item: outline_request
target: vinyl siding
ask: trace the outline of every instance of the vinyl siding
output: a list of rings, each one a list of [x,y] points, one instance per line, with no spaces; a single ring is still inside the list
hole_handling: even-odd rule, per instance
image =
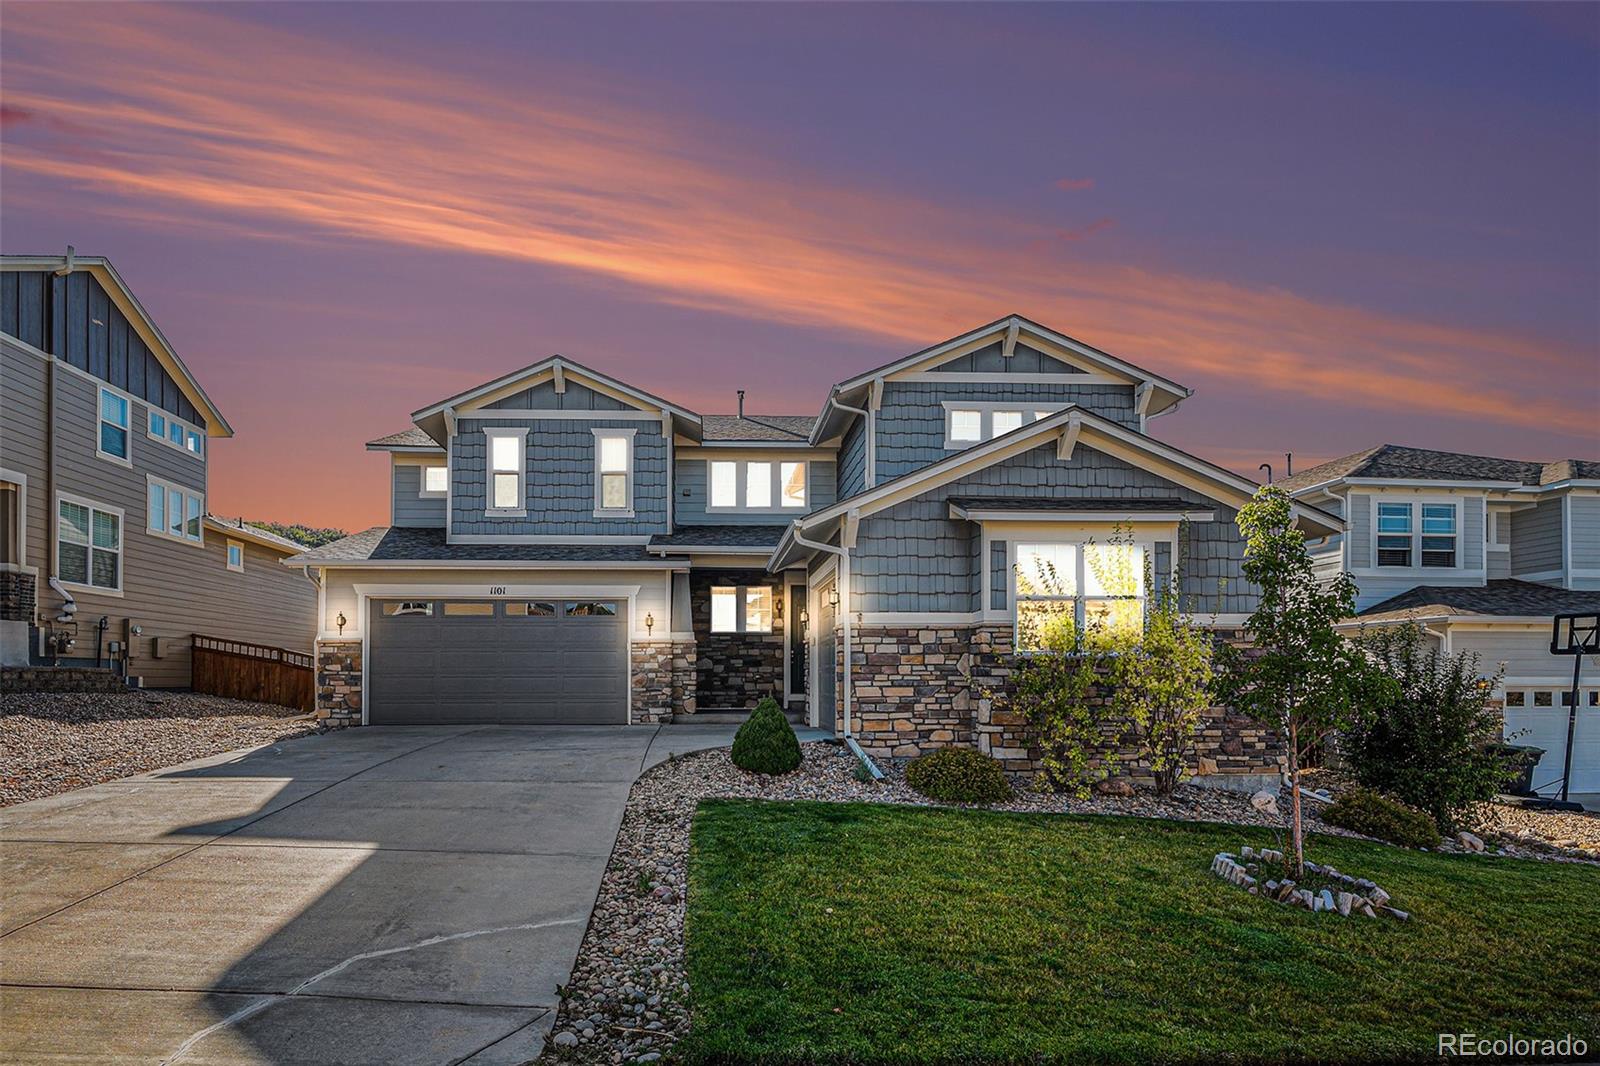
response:
[[[1465,630],[1458,626],[1450,630],[1452,650],[1457,653],[1468,652],[1480,655],[1480,673],[1491,674],[1502,661],[1507,665],[1505,675],[1508,680],[1562,679],[1564,688],[1570,682],[1572,662],[1571,658],[1554,656],[1549,653],[1550,633],[1547,626],[1536,629],[1505,628]]]
[[[1600,496],[1571,494],[1567,498],[1569,510],[1568,525],[1572,542],[1570,555],[1572,570],[1577,571],[1600,571]],[[1600,587],[1600,575],[1585,577],[1574,574],[1573,587],[1593,588]]]
[[[1074,384],[1067,374],[1061,384],[1009,383],[999,376],[995,382],[887,382],[877,418],[876,474],[879,483],[938,462],[954,452],[944,448],[945,426],[944,402],[1033,403],[1045,407],[1074,403],[1125,426],[1138,429],[1132,387],[1106,384]]]
[[[643,535],[666,531],[666,470],[668,447],[659,421],[636,419],[473,418],[460,419],[456,436],[451,439],[452,471],[452,535]],[[522,427],[531,429],[525,453],[526,517],[502,517],[485,515],[487,446],[484,429],[493,426]],[[634,518],[595,517],[595,439],[592,429],[634,430]]]
[[[129,672],[152,687],[185,687],[190,682],[189,637],[197,632],[309,652],[314,632],[315,590],[302,573],[279,565],[282,554],[246,542],[246,568],[242,574],[225,568],[225,536],[205,530],[203,547],[147,533],[147,475],[203,493],[207,484],[205,460],[148,438],[144,432],[148,407],[136,399],[130,406],[130,468],[96,456],[98,382],[57,365],[57,491],[122,510],[122,597],[73,588],[78,607],[75,657],[93,658],[98,618],[108,617],[107,640],[123,640],[123,621],[130,618],[144,630],[133,642]],[[55,500],[47,497],[45,459],[45,360],[1,341],[6,393],[0,416],[0,448],[5,466],[28,475],[28,563],[41,571],[38,594],[41,617],[55,618],[63,601],[45,582],[53,567]],[[165,655],[159,660],[151,655],[153,638],[167,638]]]
[[[446,524],[446,499],[442,497],[420,497],[423,465],[393,461],[391,465],[391,524],[398,527],[443,528]]]
[[[1510,569],[1513,576],[1562,570],[1562,502],[1559,497],[1542,501],[1533,508],[1511,513]]]
[[[866,441],[865,420],[859,416],[852,416],[852,420],[842,435],[838,455],[836,487],[838,498],[843,499],[865,490]]]
[[[1350,516],[1345,536],[1348,543],[1346,565],[1354,572],[1358,587],[1357,608],[1363,610],[1419,585],[1459,586],[1481,586],[1486,566],[1485,532],[1486,504],[1483,494],[1438,491],[1417,493],[1351,493],[1348,498]],[[1373,539],[1374,509],[1379,502],[1429,503],[1441,500],[1452,500],[1458,503],[1457,567],[1451,568],[1424,568],[1394,569],[1377,567]],[[1414,521],[1420,521],[1420,512],[1414,512]]]
[[[685,456],[680,453],[675,462],[674,487],[675,491],[674,522],[677,526],[710,524],[723,525],[782,525],[807,513],[833,504],[836,499],[835,486],[836,466],[834,462],[808,458],[808,507],[773,511],[707,511],[708,495],[708,463],[711,457],[704,455]],[[749,458],[772,462],[793,461],[795,457],[754,448],[747,452],[742,449],[717,449],[715,458],[734,460]]]

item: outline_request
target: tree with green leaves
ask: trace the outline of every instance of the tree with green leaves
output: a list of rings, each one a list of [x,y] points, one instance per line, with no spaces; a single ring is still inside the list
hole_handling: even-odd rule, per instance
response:
[[[1383,705],[1393,698],[1394,682],[1357,644],[1347,639],[1334,627],[1355,613],[1356,585],[1351,575],[1344,572],[1325,584],[1315,576],[1303,535],[1295,526],[1291,499],[1281,488],[1266,486],[1239,511],[1236,521],[1245,542],[1243,576],[1260,591],[1258,605],[1245,624],[1250,646],[1223,648],[1219,693],[1241,713],[1280,726],[1286,741],[1291,793],[1291,830],[1295,877],[1304,876],[1301,771],[1304,760],[1334,732],[1348,724],[1362,705]]]
[[[343,538],[349,535],[345,530],[334,527],[312,527],[299,524],[290,524],[268,521],[245,520],[245,524],[286,538],[307,547],[318,547]]]

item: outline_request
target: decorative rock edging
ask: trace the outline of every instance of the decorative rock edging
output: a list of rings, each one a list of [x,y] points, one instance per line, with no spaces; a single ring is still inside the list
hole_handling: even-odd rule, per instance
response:
[[[1369,918],[1377,918],[1380,912],[1401,921],[1409,921],[1410,913],[1387,905],[1391,895],[1372,881],[1343,873],[1332,867],[1309,862],[1304,863],[1306,873],[1326,882],[1317,890],[1301,887],[1291,879],[1260,881],[1263,864],[1282,866],[1284,862],[1283,852],[1270,849],[1256,850],[1246,845],[1237,856],[1228,852],[1217,853],[1210,869],[1220,877],[1257,895],[1279,904],[1302,907],[1315,913],[1336,912],[1343,918],[1357,912]]]

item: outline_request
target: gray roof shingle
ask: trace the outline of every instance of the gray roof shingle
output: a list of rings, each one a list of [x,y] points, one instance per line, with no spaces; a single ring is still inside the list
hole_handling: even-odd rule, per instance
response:
[[[742,418],[736,415],[702,415],[703,439],[709,441],[806,442],[816,420],[814,416],[800,415],[747,415]]]
[[[682,527],[672,534],[658,534],[651,537],[649,544],[650,548],[681,547],[775,548],[788,528],[786,525],[713,525]]]
[[[646,553],[644,544],[446,544],[444,529],[375,527],[305,552],[288,560],[291,564],[334,565],[339,563],[375,561],[550,562],[640,562],[659,563],[659,559]]]
[[[1277,481],[1277,485],[1292,493],[1311,486],[1346,477],[1416,480],[1514,482],[1529,486],[1545,485],[1572,478],[1600,478],[1600,462],[1574,459],[1546,463],[1508,459],[1385,444],[1333,460]]]
[[[1573,590],[1513,579],[1490,580],[1483,587],[1418,586],[1369,607],[1358,615],[1362,621],[1391,621],[1413,616],[1448,615],[1527,616],[1551,616],[1561,613],[1600,612],[1600,591]]]
[[[425,432],[419,428],[414,427],[367,442],[367,447],[439,447],[438,443]]]

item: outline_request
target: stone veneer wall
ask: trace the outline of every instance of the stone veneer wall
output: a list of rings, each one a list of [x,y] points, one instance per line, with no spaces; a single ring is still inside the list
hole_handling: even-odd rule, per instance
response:
[[[36,607],[36,594],[37,580],[34,574],[11,570],[0,571],[0,621],[11,621],[32,622]]]
[[[858,740],[869,753],[904,758],[945,746],[970,745],[995,757],[1012,775],[1027,779],[1041,770],[1040,754],[1024,716],[1013,708],[1013,634],[1010,625],[907,628],[854,627],[855,725]],[[1197,776],[1234,777],[1277,774],[1284,765],[1284,746],[1276,730],[1217,706],[1204,713],[1190,772]],[[1140,782],[1148,780],[1127,749],[1118,744],[1114,729],[1108,731],[1106,750],[1118,749],[1123,759],[1119,771]],[[843,678],[842,638],[838,655],[838,677]],[[843,729],[841,691],[837,729]],[[1223,633],[1218,639],[1239,639],[1236,633]]]
[[[360,641],[319,641],[316,650],[317,666],[315,708],[316,715],[331,727],[360,725],[362,712],[362,647]]]
[[[648,640],[633,642],[630,646],[632,697],[631,722],[635,724],[651,724],[669,721],[675,713],[693,713],[696,645],[687,641]]]
[[[767,695],[782,703],[785,654],[783,627],[783,591],[781,579],[760,570],[710,570],[690,572],[690,610],[697,651],[695,670],[695,706],[704,710],[751,708]],[[770,634],[710,632],[710,599],[712,586],[766,586],[772,591],[773,629]]]

